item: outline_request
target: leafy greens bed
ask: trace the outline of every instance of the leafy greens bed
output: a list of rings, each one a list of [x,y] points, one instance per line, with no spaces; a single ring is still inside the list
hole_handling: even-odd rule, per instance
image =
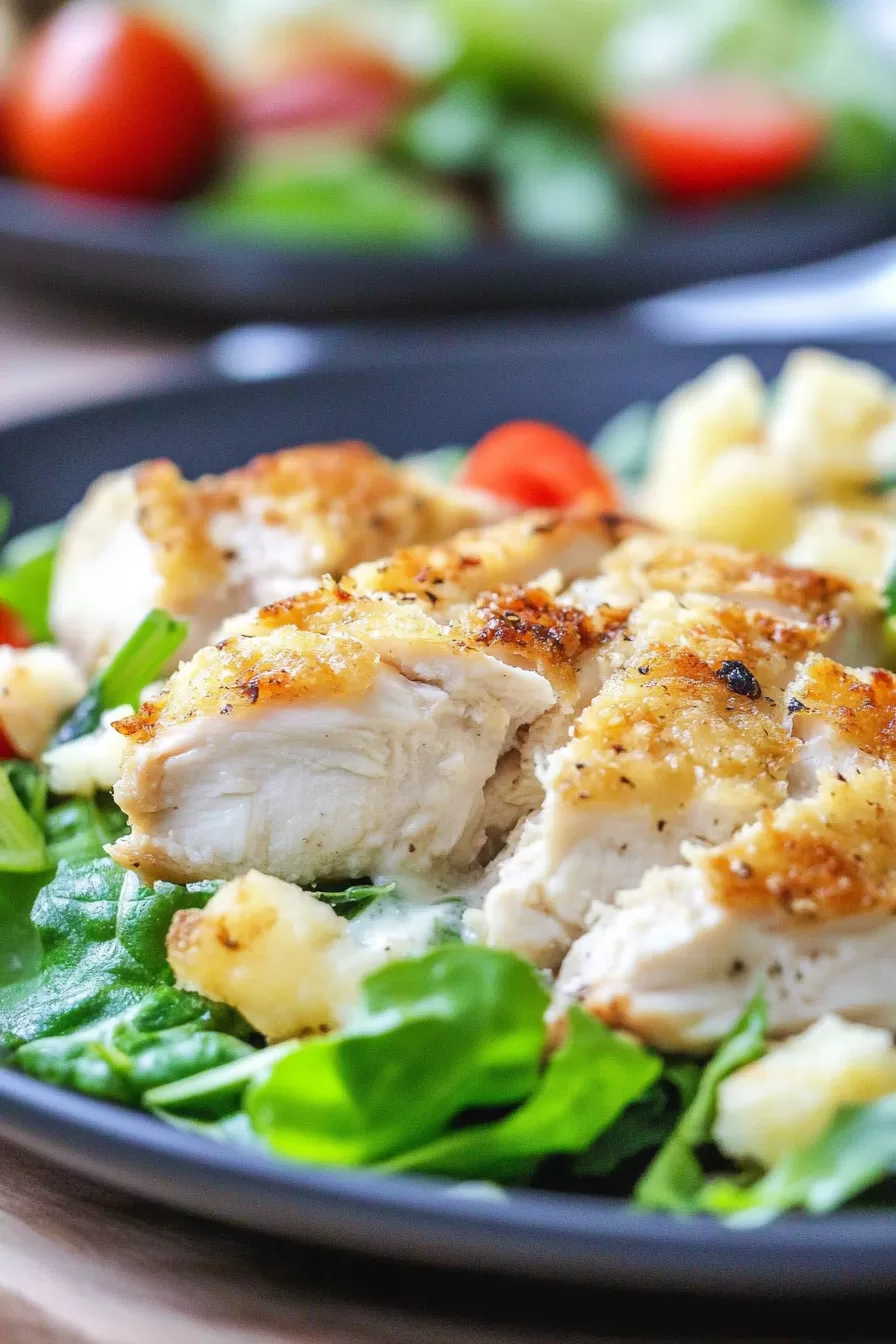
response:
[[[146,1109],[167,1123],[292,1160],[630,1196],[643,1206],[677,1213],[708,1212],[751,1223],[790,1208],[827,1212],[884,1179],[896,1166],[896,1097],[841,1111],[818,1142],[763,1174],[732,1170],[710,1142],[718,1088],[726,1076],[765,1052],[765,1008],[760,993],[709,1063],[660,1056],[573,1007],[560,1041],[549,1040],[547,986],[535,968],[510,953],[464,944],[452,920],[443,921],[427,954],[391,964],[367,977],[359,1005],[343,1031],[266,1047],[234,1010],[177,988],[165,954],[165,939],[175,911],[204,906],[220,883],[145,885],[105,856],[104,846],[124,832],[126,821],[108,793],[90,799],[53,797],[39,765],[7,760],[0,768],[0,1062],[31,1077],[113,1103]],[[158,611],[148,617],[57,731],[60,743],[93,731],[108,707],[136,701],[181,642],[185,628]],[[35,638],[45,637],[55,531],[44,529],[7,547],[0,560],[0,598]],[[356,887],[318,895],[348,918],[360,918],[380,902],[401,902],[394,887]]]

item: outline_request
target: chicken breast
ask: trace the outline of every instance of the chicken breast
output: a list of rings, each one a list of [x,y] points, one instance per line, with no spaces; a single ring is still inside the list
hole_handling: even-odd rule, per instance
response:
[[[572,583],[564,597],[589,611],[605,603],[615,606],[635,606],[656,591],[680,597],[698,595],[713,596],[797,624],[812,624],[826,633],[830,655],[854,664],[879,662],[882,634],[880,600],[865,584],[857,588],[846,579],[811,569],[802,569],[765,556],[720,545],[683,543],[647,533],[633,535],[605,557],[595,578]]]
[[[86,694],[87,684],[81,672],[64,651],[53,646],[43,645],[22,649],[0,644],[0,730],[20,757],[37,759],[46,746],[59,721]]]
[[[541,810],[525,824],[515,847],[499,866],[497,881],[485,899],[482,927],[488,943],[516,951],[555,970],[573,940],[584,931],[586,914],[594,903],[612,902],[617,891],[637,882],[650,865],[675,862],[683,841],[698,839],[710,845],[728,837],[761,808],[783,803],[796,749],[789,730],[787,685],[796,663],[823,635],[815,625],[791,625],[777,617],[700,598],[677,600],[669,594],[657,594],[634,611],[614,651],[628,655],[576,722],[570,743],[553,753],[539,772],[546,796]]]
[[[575,1001],[614,1026],[627,1029],[663,1050],[709,1052],[730,1029],[759,984],[767,995],[771,1034],[781,1037],[800,1031],[828,1012],[871,1026],[896,1028],[896,995],[891,971],[896,953],[896,869],[896,782],[888,767],[874,766],[848,780],[824,775],[813,797],[789,800],[776,810],[767,810],[723,845],[711,848],[685,847],[686,864],[650,870],[636,889],[619,895],[616,907],[596,907],[593,926],[573,947],[563,963],[555,992],[558,1011]]]
[[[643,532],[647,526],[638,520],[582,507],[565,512],[537,510],[486,528],[461,532],[444,546],[408,548],[379,562],[358,565],[347,577],[344,587],[357,594],[385,594],[402,601],[417,601],[439,619],[447,620],[479,595],[507,585],[529,586],[553,570],[560,584],[596,574],[600,561],[625,538]],[[624,602],[611,605],[632,605]]]
[[[849,778],[875,764],[893,765],[896,760],[896,675],[880,668],[853,669],[816,654],[809,658],[790,687],[788,705],[794,735],[798,742],[798,753],[790,774],[790,793],[796,796],[811,795],[823,773]]]
[[[437,487],[411,471],[390,463],[359,442],[291,449],[258,458],[238,470],[188,483],[173,462],[159,460],[99,479],[70,518],[62,540],[51,605],[51,619],[57,638],[89,670],[118,649],[150,607],[159,606],[190,622],[188,653],[202,646],[229,614],[291,594],[326,572],[339,576],[354,565],[410,543],[438,541],[464,527],[501,516],[503,505],[475,492]]]
[[[350,599],[352,614],[322,634],[285,625],[262,636],[236,636],[203,650],[175,674],[162,697],[115,727],[127,737],[123,776],[114,794],[131,821],[133,832],[113,848],[114,857],[149,880],[237,876],[251,868],[306,886],[325,880],[383,876],[451,884],[473,866],[485,841],[485,787],[522,727],[546,712],[557,700],[549,680],[540,674],[499,661],[456,630],[440,626],[417,607]]]

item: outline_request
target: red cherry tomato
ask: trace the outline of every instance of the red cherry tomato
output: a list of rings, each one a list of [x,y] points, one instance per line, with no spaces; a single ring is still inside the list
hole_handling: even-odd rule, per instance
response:
[[[826,126],[823,116],[778,89],[744,77],[716,75],[702,78],[618,103],[608,114],[611,131],[621,152],[650,187],[668,196],[681,199],[722,198],[774,186],[794,176],[809,163],[824,141]]]
[[[25,626],[15,611],[4,604],[0,603],[0,645],[7,645],[17,648],[29,648],[33,642]]]
[[[0,171],[5,170],[8,161],[7,148],[7,93],[5,88],[0,90]]]
[[[524,507],[566,507],[587,496],[599,507],[616,508],[620,501],[613,478],[593,460],[585,444],[571,434],[548,424],[534,421],[513,421],[498,427],[484,436],[473,449],[465,462],[460,478],[462,484],[484,490]]]
[[[50,185],[124,198],[167,199],[177,197],[197,185],[214,161],[222,133],[221,105],[210,80],[197,59],[161,27],[106,0],[74,0],[37,31],[14,69],[8,95],[7,128],[11,164],[24,176]]]
[[[239,124],[248,132],[340,130],[369,141],[379,138],[408,97],[412,86],[407,76],[379,53],[334,41],[316,41],[309,38],[291,69],[265,85],[246,91],[237,102],[236,116]]]

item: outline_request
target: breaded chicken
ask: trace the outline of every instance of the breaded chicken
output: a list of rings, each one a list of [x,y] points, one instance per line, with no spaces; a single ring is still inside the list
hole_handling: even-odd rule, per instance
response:
[[[800,746],[790,777],[790,792],[797,797],[814,791],[822,772],[849,778],[875,764],[893,765],[896,761],[896,675],[881,668],[853,669],[816,654],[809,658],[789,688],[788,710],[792,717],[792,730]]]
[[[728,546],[680,542],[645,532],[633,536],[605,557],[596,578],[573,583],[564,597],[589,611],[604,603],[619,606],[633,606],[657,591],[679,596],[708,595],[794,623],[817,626],[827,637],[830,655],[855,664],[878,662],[881,645],[880,599],[864,585],[857,588],[846,579],[812,569],[803,569],[766,556]]]
[[[235,877],[251,867],[306,886],[322,880],[382,876],[453,881],[473,865],[485,840],[485,789],[502,755],[516,742],[519,729],[545,713],[557,700],[550,682],[538,672],[504,664],[459,631],[441,626],[416,607],[354,599],[352,617],[320,634],[286,625],[258,637],[236,636],[203,650],[177,671],[161,698],[116,727],[127,737],[123,777],[114,793],[132,823],[132,833],[114,847],[114,857],[146,878]]]
[[[391,463],[360,442],[290,449],[255,459],[244,468],[188,483],[174,464],[160,459],[99,479],[70,518],[60,547],[50,615],[56,636],[86,669],[94,668],[122,644],[149,608],[159,606],[190,622],[189,652],[201,647],[229,614],[284,597],[327,572],[338,577],[354,565],[408,544],[437,542],[464,527],[501,516],[501,504],[479,493],[435,486],[411,471]]]
[[[577,720],[570,743],[551,756],[539,773],[546,793],[543,808],[526,823],[516,845],[499,867],[496,883],[485,899],[483,927],[489,943],[518,951],[541,965],[556,968],[572,941],[584,931],[586,913],[593,904],[612,901],[617,891],[635,883],[652,864],[675,862],[683,840],[698,839],[711,844],[727,838],[762,807],[783,803],[796,749],[788,728],[789,700],[785,690],[797,661],[823,637],[817,626],[790,625],[782,619],[704,599],[677,600],[668,594],[657,594],[635,610],[613,652],[629,655]]]
[[[549,571],[557,571],[564,583],[595,574],[602,558],[613,550],[624,538],[641,532],[647,526],[637,520],[585,507],[564,512],[545,510],[533,511],[486,528],[460,533],[444,546],[409,548],[375,563],[359,565],[347,576],[345,587],[356,593],[393,595],[400,600],[419,601],[439,619],[451,619],[458,606],[505,585],[528,586]]]
[[[762,984],[768,1000],[771,1034],[781,1037],[801,1030],[827,1012],[873,1026],[896,1027],[896,1000],[892,972],[896,950],[896,780],[888,767],[874,766],[848,780],[823,775],[815,794],[765,811],[723,845],[707,849],[686,846],[687,864],[650,870],[637,889],[620,895],[616,906],[595,909],[593,927],[573,946],[562,966],[556,990],[559,1009],[575,1001],[614,1026],[627,1029],[661,1049],[706,1052],[731,1028],[750,996]]]
[[[72,708],[86,692],[87,684],[81,672],[64,651],[49,645],[38,645],[24,650],[0,644],[0,730],[19,756],[37,759],[46,746],[61,717]]]

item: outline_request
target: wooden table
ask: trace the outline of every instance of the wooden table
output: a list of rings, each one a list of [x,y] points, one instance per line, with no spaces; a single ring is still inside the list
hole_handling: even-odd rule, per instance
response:
[[[782,1306],[599,1293],[398,1266],[267,1239],[182,1216],[103,1190],[9,1148],[0,1151],[0,1344],[562,1344],[723,1340],[730,1344],[776,1339],[783,1344],[874,1339],[875,1315],[868,1303]],[[0,291],[0,421],[127,391],[163,378],[171,362],[195,345],[197,336],[158,328],[135,330],[132,324]],[[882,1323],[893,1319],[890,1307],[876,1314]]]

